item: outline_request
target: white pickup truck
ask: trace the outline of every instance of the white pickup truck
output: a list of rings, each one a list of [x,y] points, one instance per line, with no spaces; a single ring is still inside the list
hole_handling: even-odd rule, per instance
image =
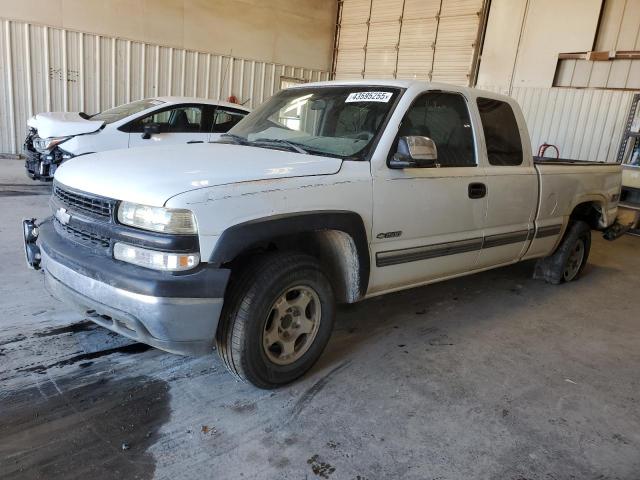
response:
[[[112,330],[170,352],[200,354],[216,349],[231,372],[261,388],[270,388],[295,380],[316,362],[331,335],[336,302],[351,302],[538,257],[536,275],[554,284],[576,279],[588,259],[591,229],[605,230],[614,224],[621,185],[621,165],[586,162],[534,160],[523,115],[513,98],[467,88],[410,81],[362,81],[307,84],[281,91],[240,122],[219,143],[110,151],[70,160],[57,170],[51,202],[54,215],[44,222],[24,221],[27,261],[35,268],[42,266],[50,292],[82,308],[93,321]]]

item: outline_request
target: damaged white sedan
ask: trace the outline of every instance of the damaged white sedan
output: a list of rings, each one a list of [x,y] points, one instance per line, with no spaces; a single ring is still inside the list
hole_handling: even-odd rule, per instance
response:
[[[249,109],[241,105],[204,99],[179,97],[157,97],[132,102],[92,115],[81,112],[51,112],[38,114],[30,118],[27,123],[29,128],[23,149],[26,159],[25,166],[28,176],[35,180],[51,180],[56,170],[65,160],[85,154],[123,148],[184,143],[200,143],[216,140],[249,113]]]

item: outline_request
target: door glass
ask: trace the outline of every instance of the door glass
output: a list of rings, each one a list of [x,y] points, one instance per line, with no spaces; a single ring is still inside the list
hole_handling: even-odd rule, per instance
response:
[[[185,106],[154,113],[144,118],[140,122],[140,131],[143,131],[145,125],[151,123],[156,123],[160,125],[160,131],[163,133],[190,133],[202,131],[202,108],[197,106]]]
[[[488,158],[490,165],[507,166],[512,166],[521,165],[523,158],[522,145],[517,122],[515,116],[511,107],[508,103],[497,100],[485,98],[478,98],[477,101],[482,123],[487,151]]]
[[[215,133],[224,133],[237,124],[241,120],[246,116],[246,113],[241,113],[236,111],[226,110],[221,108],[217,108],[216,110],[212,132]]]
[[[476,166],[473,135],[469,114],[465,99],[459,94],[436,92],[430,92],[419,97],[411,107],[403,119],[398,136],[425,136],[431,138],[436,144],[439,164],[444,167],[459,167]]]

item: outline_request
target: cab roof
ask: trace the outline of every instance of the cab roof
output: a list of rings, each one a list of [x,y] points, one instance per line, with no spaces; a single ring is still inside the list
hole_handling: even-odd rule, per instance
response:
[[[358,79],[356,80],[336,80],[298,84],[289,88],[297,88],[329,86],[387,87],[403,88],[409,90],[416,89],[421,90],[428,89],[453,91],[462,93],[470,97],[485,96],[491,98],[500,99],[509,103],[515,101],[511,97],[491,91],[487,91],[474,88],[444,83],[415,80],[385,79]]]

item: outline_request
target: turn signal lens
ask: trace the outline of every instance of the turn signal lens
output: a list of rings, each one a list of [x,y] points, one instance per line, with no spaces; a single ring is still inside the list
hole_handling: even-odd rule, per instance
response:
[[[199,264],[200,258],[198,253],[192,253],[186,254],[158,251],[143,248],[118,242],[114,244],[113,257],[117,260],[119,260],[146,268],[165,271],[182,271],[191,269],[195,267]]]

